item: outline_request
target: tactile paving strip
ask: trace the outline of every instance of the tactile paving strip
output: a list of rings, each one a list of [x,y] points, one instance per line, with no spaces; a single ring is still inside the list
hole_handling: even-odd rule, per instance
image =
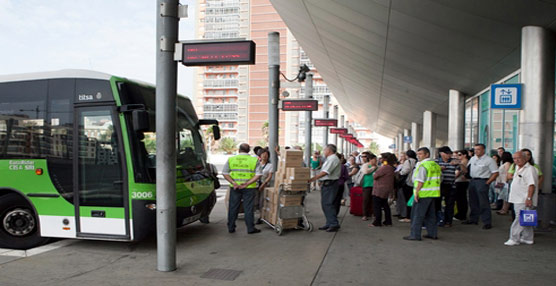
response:
[[[242,271],[233,270],[227,269],[211,269],[205,273],[201,276],[201,278],[205,278],[222,280],[231,281],[235,280],[242,272]]]

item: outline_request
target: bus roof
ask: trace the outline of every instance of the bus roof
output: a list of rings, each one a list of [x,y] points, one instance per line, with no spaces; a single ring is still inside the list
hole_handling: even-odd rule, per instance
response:
[[[93,79],[110,80],[112,75],[100,72],[90,70],[72,69],[64,69],[66,70],[52,71],[31,73],[27,73],[4,75],[0,75],[0,82],[24,81],[31,80],[49,79],[62,78],[82,78]]]

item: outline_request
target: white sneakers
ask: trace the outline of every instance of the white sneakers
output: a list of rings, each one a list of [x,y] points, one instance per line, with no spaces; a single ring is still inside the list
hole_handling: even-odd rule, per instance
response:
[[[504,245],[509,246],[516,246],[520,244],[520,243],[515,241],[511,239],[510,239],[504,243]]]
[[[504,243],[504,245],[509,246],[516,246],[520,244],[521,243],[529,245],[535,244],[533,243],[535,242],[522,239],[518,242],[511,239],[510,239]]]
[[[525,244],[530,245],[534,244],[534,241],[530,241],[522,239],[520,239],[520,243],[521,243]]]

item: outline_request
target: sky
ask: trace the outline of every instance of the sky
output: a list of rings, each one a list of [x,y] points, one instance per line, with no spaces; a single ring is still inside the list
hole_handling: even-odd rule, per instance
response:
[[[155,0],[50,0],[46,1],[28,0],[0,0],[0,75],[9,74],[48,71],[67,69],[85,69],[103,72],[132,79],[140,80],[155,84],[156,41],[156,28],[157,6]],[[179,40],[192,40],[195,36],[195,12],[196,0],[182,1],[182,4],[189,6],[188,10],[189,18],[181,19]],[[196,68],[187,68],[180,64],[178,68],[178,92],[192,98],[193,73]]]

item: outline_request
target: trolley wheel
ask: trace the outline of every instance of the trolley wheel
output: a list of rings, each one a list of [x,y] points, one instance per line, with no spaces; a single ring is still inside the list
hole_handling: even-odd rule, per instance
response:
[[[280,226],[276,226],[276,229],[275,230],[279,237],[280,236],[283,234],[283,228]]]
[[[313,231],[313,225],[312,223],[307,221],[304,226],[304,230],[311,232]]]
[[[38,224],[38,220],[33,211],[26,200],[19,195],[14,193],[10,193],[2,196],[0,196],[0,247],[3,247],[19,249],[26,249],[41,245],[47,242],[49,238],[44,238],[40,236]]]

